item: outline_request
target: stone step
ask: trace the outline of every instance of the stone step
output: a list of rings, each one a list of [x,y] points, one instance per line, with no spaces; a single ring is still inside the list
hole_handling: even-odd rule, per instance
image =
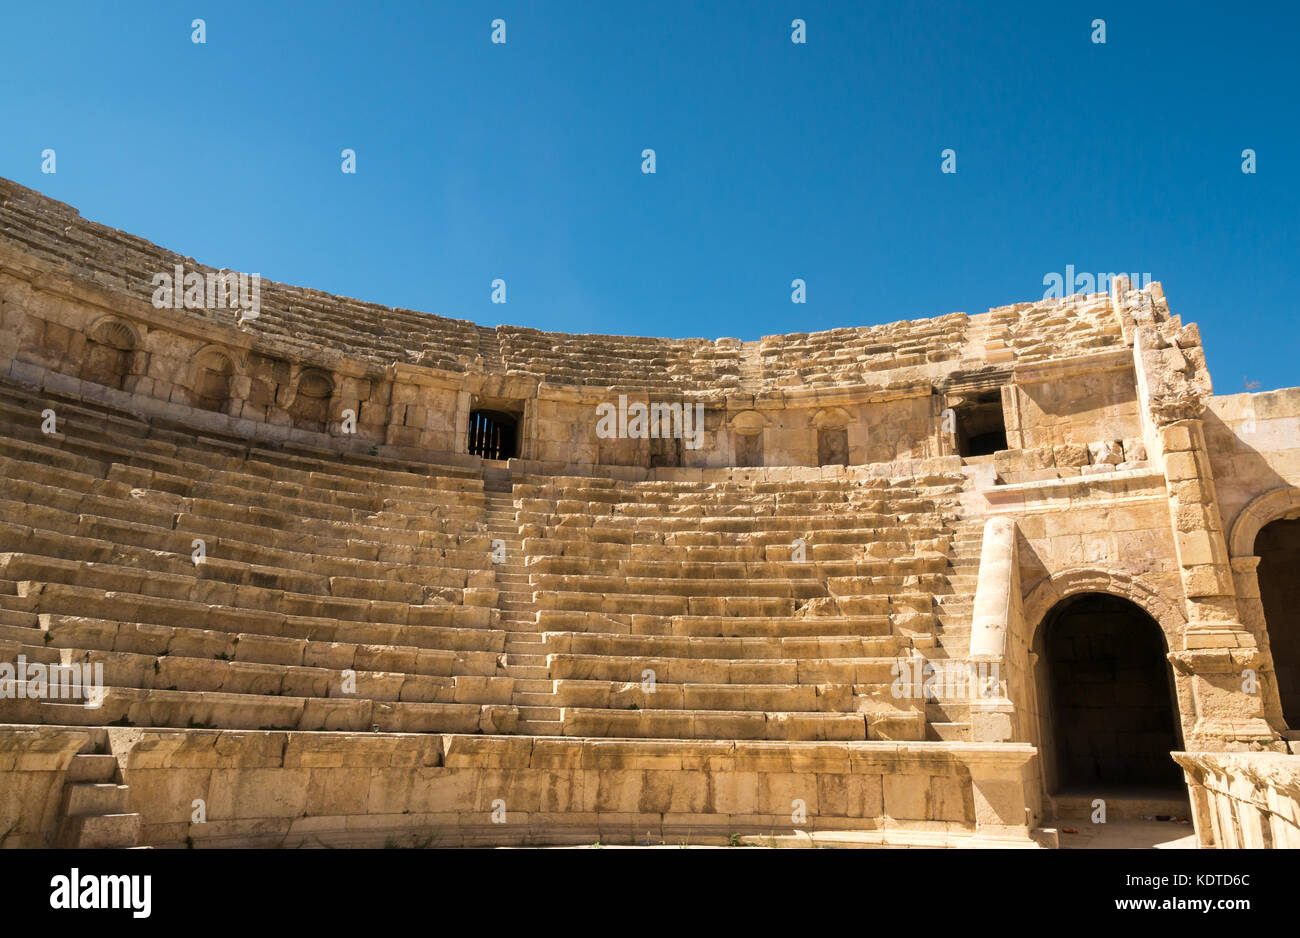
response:
[[[517,692],[512,699],[512,703],[520,708],[521,714],[526,710],[530,710],[539,707],[551,707],[555,705],[555,694],[549,693]]]
[[[554,693],[554,681],[550,680],[526,679],[521,679],[515,681],[515,693],[543,693],[549,695]]]
[[[527,653],[544,654],[545,638],[540,632],[514,634],[506,636],[505,649],[508,654]]]
[[[120,813],[105,815],[87,815],[66,818],[62,823],[58,839],[58,847],[77,849],[101,849],[133,847],[138,843],[141,825],[141,816],[137,813]]]
[[[112,754],[96,754],[80,753],[73,757],[68,769],[67,781],[71,783],[110,783],[115,779],[118,769],[117,759]]]
[[[962,722],[929,722],[928,727],[928,737],[931,741],[954,742],[968,742],[972,740],[970,723]]]
[[[515,666],[532,667],[544,666],[546,661],[546,654],[511,652],[507,654],[507,666],[511,667]]]
[[[520,722],[547,721],[560,722],[562,711],[560,707],[542,705],[544,706],[518,706]]]
[[[973,608],[972,598],[970,594],[962,593],[960,594],[939,594],[934,596],[935,605],[939,607],[936,612],[952,613],[957,612],[964,612],[969,613]]]
[[[126,785],[109,782],[81,782],[66,785],[63,795],[63,806],[65,816],[106,815],[127,813],[129,789]]]
[[[512,665],[506,667],[507,676],[517,679],[546,679],[549,675],[548,669],[545,665],[540,666]]]
[[[4,608],[0,608],[0,625],[24,628],[36,628],[38,624],[37,616],[33,613]]]
[[[100,710],[86,707],[80,703],[67,703],[45,700],[39,702],[42,723],[71,726],[103,726],[104,717]]]

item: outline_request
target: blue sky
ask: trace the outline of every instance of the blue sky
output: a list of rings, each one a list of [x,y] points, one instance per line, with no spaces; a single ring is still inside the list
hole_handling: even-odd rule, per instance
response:
[[[1162,280],[1174,311],[1201,325],[1218,394],[1300,385],[1297,274],[1300,268],[1299,4],[1079,2],[694,2],[224,3],[6,3],[0,9],[0,55],[9,83],[0,101],[0,174],[77,206],[83,215],[207,262],[366,300],[474,320],[563,331],[744,338],[966,312],[1042,297],[1049,273],[1131,271]],[[191,43],[191,19],[206,19],[207,44]],[[492,279],[507,281],[507,304],[490,303]],[[807,304],[790,303],[792,279],[807,281]],[[40,152],[55,148],[58,172],[42,175]],[[342,149],[357,151],[357,174],[340,172]],[[956,150],[957,173],[940,173],[942,149]],[[807,44],[789,41],[794,18],[807,21]],[[641,151],[656,150],[657,174],[641,173]],[[488,41],[496,17],[507,21],[505,45]],[[1257,173],[1241,172],[1244,148],[1257,151]],[[1091,42],[1095,18],[1106,20],[1106,44]]]

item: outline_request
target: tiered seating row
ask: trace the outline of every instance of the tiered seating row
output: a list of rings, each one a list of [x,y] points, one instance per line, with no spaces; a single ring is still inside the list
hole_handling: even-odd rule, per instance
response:
[[[934,630],[934,595],[949,591],[946,554],[964,480],[957,474],[913,479],[809,482],[633,483],[586,477],[521,477],[513,490],[547,667],[566,734],[663,738],[805,739],[925,739],[924,702],[894,694],[895,662]],[[802,544],[803,560],[794,557],[797,538]]]
[[[481,480],[464,471],[366,464],[253,448],[156,427],[113,411],[0,385],[0,506],[13,521],[0,522],[0,646],[6,659],[100,665],[107,687],[99,706],[16,698],[0,705],[12,721],[175,726],[471,732],[508,730],[513,724],[513,680],[500,673],[505,639],[489,606],[493,583]],[[57,409],[59,434],[39,433],[40,413],[47,405]],[[201,563],[191,554],[195,537],[204,541]]]

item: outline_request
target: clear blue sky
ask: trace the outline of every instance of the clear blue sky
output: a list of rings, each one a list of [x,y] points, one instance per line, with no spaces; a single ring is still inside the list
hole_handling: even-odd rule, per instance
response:
[[[5,3],[0,10],[0,55],[7,81],[0,103],[0,173],[75,206],[86,216],[209,263],[376,302],[476,320],[574,332],[745,338],[939,315],[1040,298],[1049,272],[1146,272],[1163,282],[1175,312],[1200,323],[1218,393],[1300,385],[1300,128],[1300,3],[1083,2],[679,2],[235,3]],[[792,305],[790,281],[807,280],[808,304]],[[506,45],[490,44],[491,20],[507,20]],[[940,174],[941,150],[957,151],[957,174]],[[357,174],[340,172],[342,148],[357,150]],[[42,149],[57,150],[57,174],[40,173]],[[506,280],[508,304],[490,303],[490,282]],[[794,17],[807,20],[807,44],[789,41]],[[655,148],[658,173],[642,175],[640,152]],[[192,18],[206,19],[207,44],[191,43]],[[1258,173],[1240,172],[1244,148],[1257,151]],[[1091,42],[1093,19],[1106,20],[1106,44]]]

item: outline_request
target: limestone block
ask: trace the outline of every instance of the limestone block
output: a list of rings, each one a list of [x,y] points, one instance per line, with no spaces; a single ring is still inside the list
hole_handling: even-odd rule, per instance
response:
[[[1081,444],[1064,444],[1053,447],[1053,455],[1055,466],[1062,468],[1067,467],[1080,467],[1088,465],[1090,460],[1089,448]]]
[[[1089,458],[1092,465],[1116,465],[1124,461],[1124,454],[1121,440],[1104,440],[1088,443]]]

